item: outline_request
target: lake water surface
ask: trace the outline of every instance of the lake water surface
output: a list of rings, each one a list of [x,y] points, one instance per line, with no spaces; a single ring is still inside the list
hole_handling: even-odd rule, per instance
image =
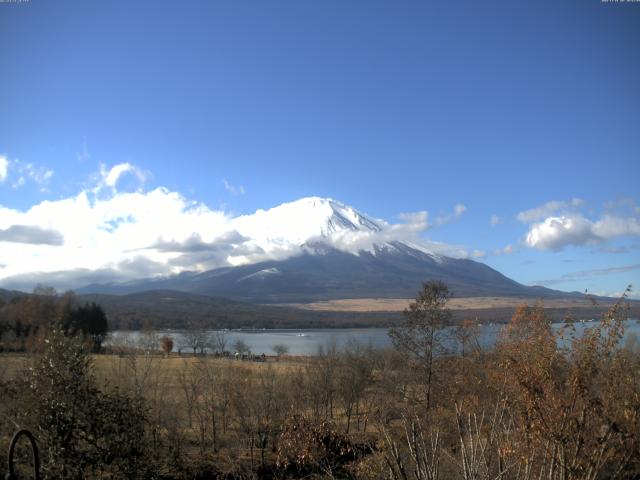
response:
[[[359,328],[357,329],[284,329],[262,330],[224,330],[227,338],[227,350],[232,351],[232,346],[235,341],[241,340],[248,345],[253,353],[260,354],[273,355],[273,346],[278,344],[287,346],[291,355],[316,355],[321,347],[325,349],[334,344],[340,350],[351,341],[356,341],[363,345],[370,345],[375,348],[392,347],[387,328]],[[498,334],[503,325],[499,324],[480,325],[480,332],[479,343],[484,348],[490,347],[494,344]],[[164,330],[152,332],[159,336],[169,335],[174,341],[174,352],[181,350],[186,353],[190,352],[189,348],[185,346],[182,332],[178,330]],[[129,332],[117,331],[112,334],[113,339],[106,343],[118,343],[126,337],[130,342],[135,343],[141,341],[145,334],[138,332]],[[625,335],[626,339],[634,337],[640,338],[640,321],[633,319],[625,322]],[[576,334],[580,334],[587,328],[592,328],[598,325],[598,321],[574,323]],[[445,340],[446,346],[454,352],[457,347],[453,339]],[[451,329],[444,329],[442,333],[444,338],[450,337]],[[564,323],[556,323],[553,328],[561,328]]]

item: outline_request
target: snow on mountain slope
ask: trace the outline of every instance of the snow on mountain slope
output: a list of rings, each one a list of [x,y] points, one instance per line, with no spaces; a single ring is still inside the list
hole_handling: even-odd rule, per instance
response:
[[[237,280],[237,282],[240,282],[248,280],[256,280],[263,281],[269,277],[273,275],[281,275],[282,273],[276,268],[266,268],[268,269],[263,269],[251,274],[244,276]]]
[[[332,240],[341,236],[358,232],[369,233],[381,231],[384,222],[380,220],[374,220],[335,200],[316,197],[308,197],[292,202],[283,204],[265,211],[261,209],[253,214],[239,217],[234,220],[234,226],[239,233],[250,238],[267,251],[275,245],[281,245],[300,246],[309,240],[318,239]]]
[[[280,259],[306,252],[320,254],[325,251],[323,247],[328,246],[347,252],[356,254],[361,251],[375,253],[381,249],[398,249],[396,242],[411,233],[411,225],[392,225],[383,220],[372,218],[341,202],[332,199],[316,197],[306,197],[293,202],[283,204],[268,210],[258,210],[255,214],[238,217],[232,223],[239,234],[249,239],[252,245],[273,258]],[[420,250],[437,260],[440,256],[417,244],[411,244],[412,248]],[[233,265],[248,263],[245,258],[229,259]]]

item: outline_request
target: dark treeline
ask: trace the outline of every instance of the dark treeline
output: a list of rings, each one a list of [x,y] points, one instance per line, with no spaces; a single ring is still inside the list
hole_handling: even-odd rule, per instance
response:
[[[16,296],[6,301],[0,299],[0,351],[26,352],[42,348],[44,339],[48,337],[52,329],[57,329],[70,336],[82,335],[90,344],[92,352],[98,352],[108,332],[109,328],[107,317],[102,307],[93,302],[84,304],[78,301],[74,293],[70,291],[60,296],[52,288],[37,287],[32,295],[26,295]]]
[[[3,373],[0,382],[2,391],[0,449],[2,453],[14,425],[7,418],[35,432],[43,451],[44,478],[186,478],[267,479],[278,478],[431,480],[444,479],[544,479],[551,480],[637,478],[640,472],[640,349],[633,339],[622,343],[623,325],[628,313],[622,300],[610,309],[595,327],[576,337],[570,322],[561,330],[553,329],[541,304],[517,308],[493,350],[479,348],[477,322],[462,322],[454,332],[458,345],[455,355],[447,350],[441,326],[450,320],[448,288],[441,283],[428,283],[405,313],[403,323],[390,331],[395,348],[381,352],[352,342],[341,353],[329,345],[312,358],[289,360],[286,356],[259,365],[203,355],[184,357],[171,356],[164,340],[161,355],[157,340],[137,350],[128,349],[113,355],[88,355],[90,344],[60,330],[51,329],[42,352],[34,357],[32,368]]]
[[[191,325],[201,329],[242,328],[344,328],[387,326],[400,322],[402,317],[400,312],[341,312],[304,310],[283,306],[259,305],[234,301],[230,299],[191,294],[185,292],[156,290],[121,296],[92,294],[76,295],[71,292],[61,295],[56,295],[53,289],[40,287],[35,289],[33,294],[0,290],[0,323],[7,313],[3,311],[3,305],[18,305],[10,308],[15,311],[23,310],[20,305],[29,298],[36,303],[49,304],[64,297],[71,297],[76,304],[97,304],[104,310],[109,320],[110,330],[177,329]],[[41,299],[32,297],[46,297]]]
[[[154,290],[126,295],[110,295],[88,294],[74,296],[76,304],[94,303],[103,308],[109,320],[110,330],[183,329],[190,325],[199,329],[269,328],[274,329],[391,327],[402,322],[402,312],[319,311],[272,305],[258,305],[221,298],[175,291]],[[452,310],[450,321],[460,325],[465,319],[472,318],[480,322],[508,323],[514,308],[477,308],[473,309]],[[580,319],[598,318],[608,310],[607,306],[595,304],[591,306],[577,306],[570,308],[545,308],[547,316],[554,321],[561,321],[569,314]],[[14,303],[31,295],[0,290],[0,323],[3,317],[1,304]],[[635,318],[640,317],[640,302],[630,302],[630,315]],[[36,290],[41,296],[51,289],[41,288]]]

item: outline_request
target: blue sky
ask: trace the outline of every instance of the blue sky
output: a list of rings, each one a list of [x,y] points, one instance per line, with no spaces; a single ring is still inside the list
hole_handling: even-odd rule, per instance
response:
[[[526,284],[541,283],[557,289],[615,293],[630,283],[640,286],[640,55],[640,2],[604,3],[598,0],[413,2],[342,1],[212,2],[104,2],[31,0],[23,3],[0,3],[0,239],[7,259],[0,254],[0,282],[9,275],[14,249],[20,247],[10,226],[29,223],[23,214],[44,201],[59,202],[106,186],[106,176],[116,165],[128,165],[117,178],[117,192],[149,192],[160,186],[231,217],[311,195],[336,198],[373,216],[396,223],[403,212],[428,211],[429,226],[420,235],[425,239],[462,247],[471,256]],[[117,193],[107,185],[100,198]],[[50,245],[35,257],[53,255]],[[55,228],[43,219],[42,230]]]

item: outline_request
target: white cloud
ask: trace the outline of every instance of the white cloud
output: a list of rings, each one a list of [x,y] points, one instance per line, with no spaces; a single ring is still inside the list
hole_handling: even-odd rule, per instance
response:
[[[541,250],[558,251],[570,245],[576,246],[593,245],[601,244],[619,237],[640,236],[640,213],[634,209],[636,205],[633,199],[627,198],[604,203],[604,211],[599,217],[593,218],[594,213],[589,211],[589,217],[578,208],[585,204],[581,199],[575,198],[569,201],[551,201],[539,207],[519,213],[517,219],[530,225],[524,241],[527,246]],[[618,252],[629,251],[627,246],[616,246]],[[598,251],[614,251],[605,247]]]
[[[30,163],[22,162],[19,160],[13,160],[13,168],[18,178],[13,185],[14,188],[18,188],[24,185],[28,179],[30,180],[40,187],[41,190],[45,190],[47,185],[50,181],[54,174],[53,170],[46,167],[35,166]]]
[[[571,279],[591,277],[595,277],[612,274],[620,273],[624,273],[630,271],[640,270],[640,264],[633,264],[631,265],[627,265],[615,267],[601,268],[597,269],[585,270],[571,273],[563,275],[562,279]]]
[[[517,252],[517,250],[513,245],[509,244],[506,245],[506,246],[502,248],[496,249],[493,251],[493,255],[495,256],[510,255],[516,252]]]
[[[624,246],[601,246],[593,251],[593,253],[619,254],[623,254],[630,253],[631,249],[631,248]]]
[[[175,274],[185,270],[203,270],[273,259],[282,259],[301,253],[323,233],[318,231],[318,219],[328,212],[319,208],[310,215],[308,209],[302,208],[294,220],[282,205],[281,212],[259,210],[251,215],[233,217],[221,210],[216,210],[162,187],[147,191],[119,191],[123,174],[132,175],[137,182],[147,177],[135,165],[120,164],[110,168],[101,165],[100,172],[84,190],[72,197],[41,202],[24,211],[0,206],[0,286],[31,289],[35,283],[51,283],[60,288],[76,288],[90,283],[129,280],[146,276]],[[401,222],[391,223],[357,216],[355,211],[346,207],[341,213],[354,222],[374,222],[379,226],[370,230],[345,228],[334,231],[328,226],[329,236],[321,238],[336,248],[355,253],[362,249],[371,249],[373,244],[400,240],[410,242],[419,248],[457,257],[469,257],[464,247],[433,242],[419,237],[428,227],[428,213],[424,211],[400,214]]]
[[[4,232],[5,238],[0,249],[0,263],[7,265],[0,273],[3,278],[40,272],[81,271],[102,271],[111,270],[125,279],[137,275],[132,269],[123,267],[141,256],[155,265],[155,273],[174,273],[180,270],[169,263],[181,253],[150,250],[139,251],[157,242],[159,237],[179,242],[184,241],[196,232],[205,242],[211,242],[228,230],[230,220],[224,212],[214,211],[202,204],[187,200],[179,194],[163,188],[157,188],[148,192],[114,192],[105,198],[98,197],[91,191],[83,191],[74,197],[51,201],[44,201],[25,211],[21,211],[0,207],[0,231]],[[46,243],[42,232],[59,232],[59,237],[52,236]],[[217,266],[228,264],[226,257],[219,259]],[[16,229],[21,225],[29,225],[31,230]],[[32,243],[17,243],[17,240],[28,240]],[[63,237],[64,243],[58,240]]]
[[[46,188],[54,174],[54,171],[46,167],[39,166],[16,159],[10,160],[4,155],[0,155],[0,183],[6,181],[10,176],[14,178],[11,185],[14,189],[22,187],[29,181],[33,182],[38,186],[41,191],[46,191]]]
[[[8,160],[5,155],[0,155],[0,183],[3,183],[7,178],[8,174],[8,170],[9,164]]]
[[[640,264],[633,264],[628,265],[571,272],[564,274],[557,278],[536,281],[534,284],[538,285],[549,286],[577,282],[588,283],[590,278],[596,278],[611,275],[637,271],[640,270]],[[618,292],[590,291],[589,293],[599,296],[619,297],[625,292]],[[633,298],[632,294],[629,298]]]
[[[233,195],[240,195],[245,193],[245,189],[242,185],[236,186],[235,186],[226,180],[228,179],[223,179],[222,182],[226,190],[229,192]]]
[[[481,258],[486,258],[487,256],[486,252],[482,250],[473,250],[472,254],[470,255],[474,258],[478,258],[483,259]]]
[[[467,247],[463,245],[450,244],[423,238],[417,238],[415,235],[409,238],[389,238],[387,241],[391,242],[395,240],[400,240],[407,245],[415,249],[431,254],[441,255],[450,257],[467,259],[472,256]]]
[[[443,225],[449,223],[463,215],[467,211],[467,207],[461,203],[455,205],[453,213],[446,215],[436,217],[435,222],[436,225]]]
[[[501,220],[499,216],[494,214],[490,218],[490,223],[493,227],[501,222]]]
[[[521,212],[517,216],[518,220],[524,223],[530,223],[535,222],[552,215],[559,211],[578,207],[584,204],[583,200],[578,198],[574,198],[569,201],[550,201],[541,206]]]
[[[411,230],[418,231],[425,231],[428,227],[428,211],[420,211],[418,212],[413,212],[403,213],[399,214],[399,218],[409,225]]]
[[[111,188],[113,190],[117,190],[117,185],[121,178],[126,174],[130,174],[141,183],[144,183],[147,179],[147,174],[137,167],[127,162],[118,164],[107,170],[104,164],[100,166],[100,171],[101,181],[98,186]]]
[[[456,217],[460,216],[466,212],[467,211],[467,207],[463,204],[457,204],[454,209],[454,214]]]
[[[599,291],[588,291],[587,293],[597,296],[615,298],[620,298],[625,294],[625,298],[635,300],[640,300],[640,292],[633,291],[629,292],[623,291],[605,291],[601,290]]]
[[[36,184],[40,185],[44,185],[50,181],[54,174],[53,170],[43,167],[37,168],[30,164],[27,164],[27,169],[26,167],[27,174]]]
[[[87,147],[87,144],[86,137],[83,141],[81,149],[79,152],[76,152],[76,159],[81,163],[91,159],[93,157],[92,156]]]
[[[595,236],[603,240],[606,240],[625,235],[640,236],[640,220],[637,218],[625,218],[613,215],[606,214],[599,220],[593,223],[593,232]]]
[[[623,217],[607,214],[597,221],[592,221],[579,214],[568,216],[548,217],[544,221],[531,225],[526,236],[526,244],[530,247],[542,250],[558,251],[569,245],[585,245],[601,243],[622,236],[640,236],[640,222],[637,218],[629,217]]]

